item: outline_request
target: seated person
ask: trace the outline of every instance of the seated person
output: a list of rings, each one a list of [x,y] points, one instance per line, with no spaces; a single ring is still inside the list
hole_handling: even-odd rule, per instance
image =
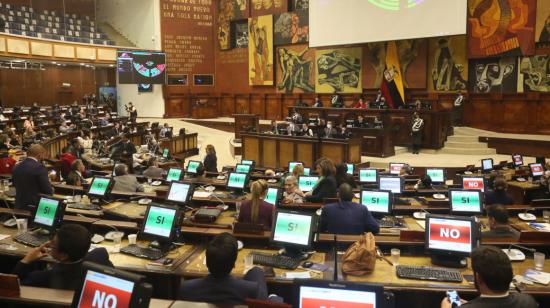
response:
[[[482,237],[498,238],[502,237],[519,238],[520,232],[515,229],[509,225],[509,218],[507,209],[502,205],[494,204],[490,205],[486,208],[488,218],[488,222],[490,231],[486,231],[482,232]]]
[[[354,124],[355,127],[358,127],[363,128],[368,127],[368,122],[364,119],[362,115],[358,115],[357,119]]]
[[[491,246],[481,246],[473,250],[471,257],[472,269],[474,273],[475,286],[480,296],[468,302],[462,300],[462,307],[467,308],[537,308],[538,304],[530,295],[523,293],[510,292],[510,285],[514,275],[511,263],[507,255],[501,249]],[[441,308],[449,308],[453,307],[446,296],[441,303]]]
[[[420,179],[414,186],[415,190],[422,189],[432,189],[432,180],[430,176],[428,175],[426,175]]]
[[[341,163],[336,166],[336,172],[335,177],[338,188],[341,185],[345,183],[349,184],[352,188],[356,188],[357,186],[356,182],[353,176],[347,173],[348,169],[347,164],[343,163]]]
[[[400,172],[399,176],[409,176],[413,174],[413,168],[408,164],[404,164],[400,170]]]
[[[304,194],[299,188],[297,184],[297,180],[295,176],[289,176],[285,178],[284,186],[283,201],[281,201],[285,204],[299,204],[303,203],[303,198]]]
[[[78,159],[71,164],[71,170],[67,176],[66,179],[66,184],[69,185],[79,186],[79,187],[86,183],[86,181],[84,177],[85,170],[86,170],[82,160]]]
[[[7,151],[9,148],[9,139],[7,135],[3,134],[1,135],[0,136],[0,151]]]
[[[379,231],[379,225],[367,208],[367,207],[357,203],[352,202],[354,196],[353,191],[350,185],[345,183],[340,186],[338,195],[340,199],[340,202],[326,205],[322,210],[320,226],[321,232],[325,232],[337,234],[353,234],[357,235],[362,234],[365,232],[371,232],[376,235]]]
[[[514,201],[506,192],[508,185],[505,178],[501,177],[496,177],[493,183],[493,190],[485,192],[485,205],[497,204],[508,205],[513,205]]]
[[[204,181],[207,179],[205,175],[206,170],[204,166],[205,165],[201,165],[197,167],[195,176],[194,177],[196,181]]]
[[[337,195],[337,185],[336,180],[334,176],[335,172],[335,167],[333,163],[330,159],[324,158],[320,158],[316,163],[316,173],[320,175],[321,177],[317,184],[315,186],[312,191],[305,193],[305,201],[318,203],[323,202],[323,199],[328,198],[335,198]]]
[[[291,169],[291,175],[298,179],[298,177],[304,175],[304,168],[302,164],[296,164],[293,169],[292,171]]]
[[[147,177],[148,178],[161,178],[165,175],[165,170],[159,167],[158,166],[158,162],[156,157],[155,156],[151,156],[148,161],[148,165],[147,169],[143,171],[143,176]]]
[[[328,138],[334,138],[339,135],[338,129],[334,127],[332,121],[328,121],[326,127],[323,131],[323,137]]]
[[[271,230],[273,219],[274,206],[271,204],[264,201],[268,186],[266,181],[262,180],[259,180],[252,183],[251,188],[250,200],[247,200],[242,202],[238,218],[238,222],[246,223],[261,224],[265,230]]]
[[[64,224],[56,233],[52,240],[39,247],[30,250],[22,260],[18,262],[13,271],[19,278],[22,285],[61,289],[67,289],[74,290],[81,279],[82,275],[82,261],[89,261],[108,266],[113,266],[109,260],[109,256],[105,248],[97,248],[88,253],[91,242],[91,234],[85,227],[74,224]],[[35,267],[33,263],[49,255],[59,263],[54,263],[50,269],[33,271]]]
[[[300,135],[301,131],[300,127],[298,125],[291,121],[288,125],[286,131],[287,131],[287,135],[292,136]]]
[[[302,126],[301,132],[302,136],[314,137],[314,133],[312,129],[310,129],[307,123],[303,123]]]
[[[114,178],[115,183],[113,187],[114,191],[131,193],[138,192],[144,192],[144,186],[138,182],[136,176],[128,174],[128,166],[124,164],[117,164],[115,167],[115,172],[116,176]]]
[[[348,130],[348,129],[343,123],[339,125],[339,130],[338,137],[341,138],[345,139],[353,137],[352,136],[352,132]]]
[[[178,299],[187,301],[204,302],[219,304],[237,305],[244,304],[246,299],[254,299],[263,300],[267,299],[267,288],[265,280],[265,273],[259,267],[255,267],[249,270],[242,279],[232,276],[231,272],[235,266],[238,253],[237,241],[233,236],[228,233],[223,233],[213,238],[208,245],[206,249],[206,265],[209,271],[209,275],[203,278],[188,280],[181,283]]]
[[[71,147],[67,146],[62,149],[62,154],[60,155],[61,171],[61,176],[66,179],[68,175],[71,170],[71,167],[74,161],[77,159],[75,155],[71,152]]]
[[[7,151],[2,151],[4,152],[0,152],[0,174],[12,174],[13,169],[17,162],[16,160],[7,153]]]

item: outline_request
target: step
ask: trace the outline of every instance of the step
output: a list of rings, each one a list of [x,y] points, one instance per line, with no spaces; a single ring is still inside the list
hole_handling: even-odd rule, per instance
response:
[[[448,136],[447,141],[452,142],[479,142],[479,138],[476,136],[460,135],[456,135],[456,134],[452,136]]]
[[[473,142],[457,142],[451,141],[453,142],[448,141],[446,142],[445,143],[445,148],[449,147],[452,148],[466,148],[470,149],[475,148],[481,149],[488,148],[487,143]]]
[[[406,147],[402,147],[396,146],[394,147],[395,155],[406,154],[404,153],[409,153],[409,149]]]
[[[452,154],[471,155],[487,155],[496,154],[496,149],[490,148],[460,148],[446,147],[442,149],[437,151],[436,154]]]

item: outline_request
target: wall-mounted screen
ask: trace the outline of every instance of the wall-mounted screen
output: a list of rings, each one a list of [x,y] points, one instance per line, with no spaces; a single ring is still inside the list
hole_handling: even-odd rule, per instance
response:
[[[121,84],[166,84],[166,54],[161,52],[131,51],[117,51],[117,62],[118,82]]]

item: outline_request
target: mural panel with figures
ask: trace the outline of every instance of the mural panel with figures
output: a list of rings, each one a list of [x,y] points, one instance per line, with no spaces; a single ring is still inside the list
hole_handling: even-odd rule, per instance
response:
[[[355,47],[353,48],[329,49],[316,51],[316,82],[315,89],[317,93],[362,93],[362,47]]]
[[[527,55],[533,55],[535,50],[534,32],[536,13],[536,0],[470,0],[468,3],[468,50],[470,58],[478,58],[502,55],[510,56]]]
[[[248,20],[249,39],[248,44],[249,48],[249,85],[273,85],[274,72],[273,71],[273,15],[265,15],[267,16],[253,17]]]
[[[386,42],[377,42],[375,43],[367,43],[363,49],[363,58],[365,62],[362,75],[363,79],[363,87],[369,89],[379,89],[381,85],[386,64]]]
[[[469,69],[470,91],[474,93],[508,92],[516,92],[517,88],[518,73],[517,68],[517,57],[503,57],[501,58],[490,58],[471,60]]]
[[[546,55],[538,55],[534,56],[521,58],[519,65],[518,88],[518,92],[546,92],[550,91],[550,56]]]
[[[297,12],[285,13],[277,15],[274,15],[274,45],[276,46],[290,44],[304,43],[309,41],[309,16],[307,11],[299,11]]]
[[[288,11],[288,0],[250,0],[251,10],[251,17],[263,16],[263,15],[283,13]]]
[[[218,12],[217,35],[218,40],[218,44],[221,50],[229,50],[232,46],[232,37],[234,36],[231,30],[231,21],[233,21],[248,18],[249,13],[248,0],[219,0]]]
[[[537,10],[536,25],[535,38],[537,42],[550,42],[550,1],[546,1],[542,0],[543,1],[537,1]]]
[[[306,45],[294,45],[294,46],[277,47],[276,60],[277,70],[276,74],[277,78],[277,91],[285,93],[310,93],[315,92],[315,51]]]
[[[467,89],[468,67],[468,62],[466,52],[466,36],[454,36],[450,37],[430,38],[429,43],[428,76],[428,91],[455,91]]]

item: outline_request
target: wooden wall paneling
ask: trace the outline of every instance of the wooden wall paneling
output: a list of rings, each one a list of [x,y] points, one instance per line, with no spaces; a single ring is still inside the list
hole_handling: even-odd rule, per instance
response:
[[[280,114],[282,102],[282,96],[279,94],[266,94],[265,99],[266,103],[265,104],[265,117],[263,118],[271,120],[278,119]]]
[[[237,94],[239,95],[235,95],[235,112],[238,113],[253,113],[251,112],[250,111],[250,95],[244,94]]]
[[[304,163],[306,167],[307,166],[311,168],[313,165],[315,161],[316,154],[315,153],[315,148],[313,143],[298,143],[296,147],[296,161],[300,161]]]
[[[278,167],[277,154],[281,154],[280,150],[281,150],[276,140],[264,138],[260,146],[261,147],[263,167],[274,168]]]
[[[536,106],[537,106],[535,110],[530,112],[534,112],[535,116],[536,127],[536,132],[546,134],[550,134],[550,93],[542,95]]]
[[[345,154],[343,148],[338,146],[338,145],[327,143],[320,143],[319,148],[320,156],[328,158],[337,163],[339,162],[343,162],[345,159]]]
[[[294,142],[286,141],[281,140],[280,142],[279,140],[279,146],[277,150],[277,153],[279,153],[279,163],[278,167],[283,168],[288,165],[289,162],[294,161],[300,161],[298,156],[300,155]]]
[[[220,115],[225,117],[229,117],[233,114],[238,113],[236,112],[235,103],[235,96],[231,94],[221,94],[219,107],[220,109]]]
[[[265,110],[266,106],[266,96],[263,94],[251,94],[249,103],[250,107],[250,113],[259,115],[261,119],[262,118],[266,118],[266,114]]]
[[[242,143],[242,147],[243,159],[252,160],[256,161],[260,166],[263,163],[262,158],[260,155],[260,148],[259,139],[256,137],[247,136],[243,138]]]

